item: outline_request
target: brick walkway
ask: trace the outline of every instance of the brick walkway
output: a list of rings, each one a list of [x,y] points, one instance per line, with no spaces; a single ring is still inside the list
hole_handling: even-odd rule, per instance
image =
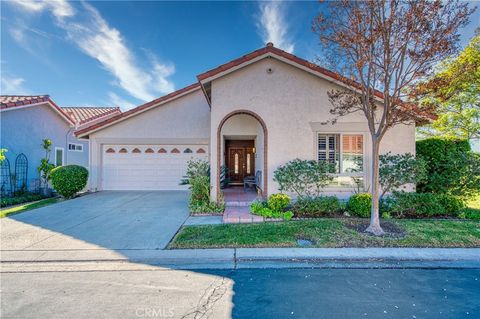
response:
[[[249,189],[246,191],[241,187],[234,187],[223,190],[226,207],[225,211],[223,215],[223,223],[246,223],[263,222],[263,217],[250,214],[249,207],[251,203],[257,198],[257,194],[253,190]]]

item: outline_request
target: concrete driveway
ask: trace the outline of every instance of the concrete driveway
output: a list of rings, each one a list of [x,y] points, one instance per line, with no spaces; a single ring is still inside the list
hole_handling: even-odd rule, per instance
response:
[[[58,250],[84,250],[101,249],[118,250],[141,249],[164,249],[188,216],[188,191],[126,191],[120,192],[104,191],[19,214],[6,218],[0,219],[1,233],[1,250],[5,251],[14,250],[37,250],[41,251]]]

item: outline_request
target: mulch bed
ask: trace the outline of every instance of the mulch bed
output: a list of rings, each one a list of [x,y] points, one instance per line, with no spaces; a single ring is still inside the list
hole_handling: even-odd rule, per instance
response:
[[[387,221],[382,221],[381,226],[385,233],[382,237],[397,238],[402,238],[406,236],[406,231],[401,227],[395,223]],[[372,234],[365,232],[370,223],[369,219],[364,220],[358,219],[345,219],[344,223],[345,227],[356,231],[362,233],[373,236]]]

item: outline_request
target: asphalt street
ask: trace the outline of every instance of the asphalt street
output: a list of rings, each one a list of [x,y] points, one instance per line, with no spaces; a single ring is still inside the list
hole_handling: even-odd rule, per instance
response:
[[[85,271],[49,271],[9,272],[1,274],[1,318],[263,318],[448,318],[480,318],[480,269],[248,269],[226,270],[178,270],[149,266],[142,270],[109,270]]]

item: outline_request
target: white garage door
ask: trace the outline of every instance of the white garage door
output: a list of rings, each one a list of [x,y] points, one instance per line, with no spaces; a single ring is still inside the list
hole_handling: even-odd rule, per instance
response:
[[[206,145],[104,145],[102,151],[103,155],[102,166],[102,185],[104,190],[180,190],[189,188],[185,185],[179,185],[182,178],[186,174],[187,162],[192,159],[201,159],[208,160],[208,149]]]

